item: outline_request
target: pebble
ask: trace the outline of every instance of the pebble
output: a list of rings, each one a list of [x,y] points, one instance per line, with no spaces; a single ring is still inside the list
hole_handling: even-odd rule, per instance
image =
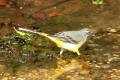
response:
[[[8,77],[4,77],[0,80],[9,80],[9,78]]]
[[[115,29],[111,29],[110,28],[109,32],[113,33],[118,31]]]
[[[116,51],[112,52],[112,54],[116,54],[120,55],[120,51]]]
[[[98,52],[99,51],[103,51],[103,49],[94,48],[96,49],[93,50]]]
[[[110,65],[106,64],[107,65],[101,65],[101,68],[108,69],[106,68],[110,68]]]
[[[17,80],[26,80],[23,78],[17,78]]]
[[[113,33],[117,32],[117,30],[112,28],[108,28],[107,31]]]
[[[88,44],[88,46],[92,47],[96,47],[100,45],[96,44]]]
[[[82,74],[89,74],[90,72],[90,70],[86,69],[83,70],[79,73]]]
[[[44,3],[40,0],[35,0],[34,2],[35,6],[39,6],[43,4]]]
[[[115,57],[119,57],[120,55],[114,54],[112,55]]]
[[[119,49],[119,46],[113,46],[113,49]]]

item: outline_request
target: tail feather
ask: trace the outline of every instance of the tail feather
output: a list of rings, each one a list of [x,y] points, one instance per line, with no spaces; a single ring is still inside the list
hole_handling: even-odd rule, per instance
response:
[[[24,28],[18,28],[18,30],[19,30],[31,33],[37,34],[43,36],[48,37],[48,34],[47,33],[39,32],[32,30],[31,30]]]
[[[57,39],[53,37],[46,33],[34,31],[35,30],[31,30],[24,28],[18,28],[18,30],[19,30],[31,33],[37,34],[48,38],[52,41],[56,43],[60,40],[55,40]]]

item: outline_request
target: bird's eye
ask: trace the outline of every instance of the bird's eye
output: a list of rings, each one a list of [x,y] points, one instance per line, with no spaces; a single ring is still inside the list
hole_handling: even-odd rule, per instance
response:
[[[89,36],[93,34],[93,32],[89,31],[87,33],[88,37]]]

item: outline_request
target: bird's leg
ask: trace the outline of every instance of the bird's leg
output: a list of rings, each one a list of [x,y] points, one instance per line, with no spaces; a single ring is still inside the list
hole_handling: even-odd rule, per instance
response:
[[[80,55],[80,53],[78,49],[76,53],[79,55]]]
[[[65,49],[61,48],[60,53],[61,56],[62,54],[64,50]]]

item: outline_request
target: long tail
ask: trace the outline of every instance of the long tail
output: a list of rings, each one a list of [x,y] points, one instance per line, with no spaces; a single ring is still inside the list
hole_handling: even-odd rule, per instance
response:
[[[31,33],[37,34],[43,36],[48,37],[49,34],[41,32],[36,32],[38,31],[31,30],[24,28],[18,28],[18,30],[19,30]]]
[[[34,33],[48,38],[52,41],[57,44],[58,47],[59,45],[61,42],[61,41],[57,39],[54,37],[53,37],[46,33],[34,31],[35,30],[31,30],[23,28],[18,28],[18,30],[25,31],[25,32]]]

